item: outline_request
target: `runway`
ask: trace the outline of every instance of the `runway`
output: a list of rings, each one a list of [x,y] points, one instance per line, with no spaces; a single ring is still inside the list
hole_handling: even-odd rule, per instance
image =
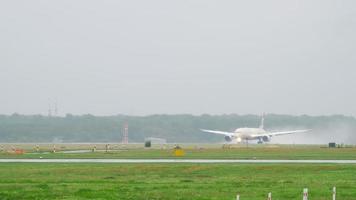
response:
[[[356,164],[356,160],[245,160],[223,159],[0,159],[0,163],[138,163],[136,164],[145,163],[207,163],[205,164],[212,163],[210,164],[219,163],[251,163],[249,164],[258,163],[263,163],[286,164],[343,164]]]

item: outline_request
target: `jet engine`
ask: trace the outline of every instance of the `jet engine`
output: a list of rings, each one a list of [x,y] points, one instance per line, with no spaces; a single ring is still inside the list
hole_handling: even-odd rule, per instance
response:
[[[224,139],[225,137],[225,141],[230,142],[232,141],[232,138],[229,136],[225,136]]]
[[[271,139],[271,137],[269,136],[263,136],[262,139],[264,142],[269,142]]]

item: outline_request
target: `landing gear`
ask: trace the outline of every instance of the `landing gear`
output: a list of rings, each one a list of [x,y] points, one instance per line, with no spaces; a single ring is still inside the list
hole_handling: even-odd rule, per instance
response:
[[[222,148],[225,149],[231,149],[231,143],[227,143],[223,144]]]
[[[259,144],[263,144],[263,140],[261,139],[259,139],[257,143]]]

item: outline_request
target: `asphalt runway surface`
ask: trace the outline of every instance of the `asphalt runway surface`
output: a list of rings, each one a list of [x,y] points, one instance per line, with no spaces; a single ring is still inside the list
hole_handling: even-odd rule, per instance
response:
[[[296,164],[300,163],[311,164],[356,164],[356,160],[256,160],[245,160],[223,159],[0,159],[0,163],[139,163],[197,163],[252,163],[250,164],[257,163],[265,163],[286,164]]]

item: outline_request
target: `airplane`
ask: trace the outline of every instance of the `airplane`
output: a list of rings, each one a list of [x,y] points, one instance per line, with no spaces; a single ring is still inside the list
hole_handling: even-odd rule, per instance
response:
[[[213,130],[200,129],[201,131],[211,133],[217,134],[224,135],[225,140],[230,143],[240,143],[243,141],[249,142],[247,141],[252,140],[258,140],[257,144],[261,144],[265,142],[270,142],[270,141],[273,136],[286,135],[286,134],[301,133],[310,131],[310,129],[304,130],[285,131],[277,132],[269,132],[265,130],[264,129],[264,116],[263,114],[259,128],[239,128],[237,129],[233,132],[228,132]]]

